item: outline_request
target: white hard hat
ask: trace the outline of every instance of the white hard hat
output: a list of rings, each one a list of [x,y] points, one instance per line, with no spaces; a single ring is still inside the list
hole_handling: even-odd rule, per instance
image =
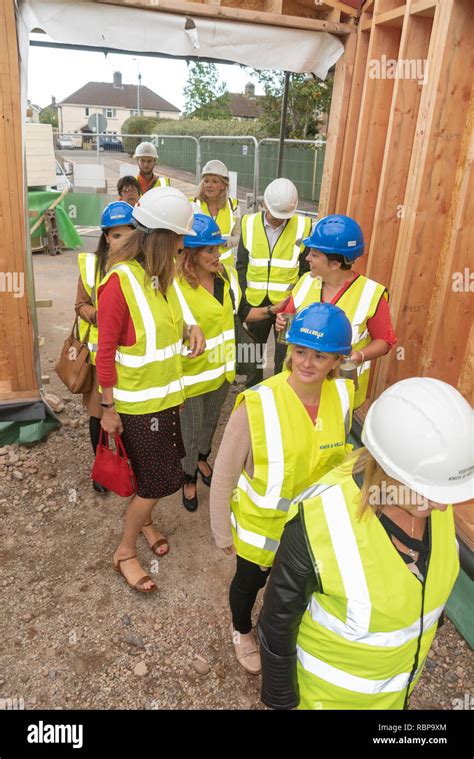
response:
[[[294,184],[289,180],[285,178],[279,178],[272,181],[266,188],[264,192],[264,202],[271,215],[279,219],[288,219],[292,217],[296,211],[298,203],[298,193]]]
[[[209,160],[204,166],[202,170],[202,175],[208,174],[212,174],[220,176],[229,179],[229,172],[226,166],[222,161],[218,160]]]
[[[147,157],[151,157],[157,160],[158,156],[156,148],[152,143],[148,142],[143,142],[138,144],[135,151],[133,158]]]
[[[141,197],[133,208],[133,216],[139,224],[150,230],[161,229],[166,229],[181,234],[193,236],[197,235],[192,228],[194,218],[193,207],[182,192],[172,187],[158,187],[150,190]]]
[[[474,485],[473,412],[470,405],[454,387],[437,379],[423,377],[402,380],[385,390],[369,409],[362,432],[362,442],[387,474],[427,499],[444,504],[461,502],[472,498]]]

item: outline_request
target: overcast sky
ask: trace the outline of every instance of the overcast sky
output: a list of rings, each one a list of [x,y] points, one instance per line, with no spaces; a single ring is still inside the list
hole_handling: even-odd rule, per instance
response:
[[[182,111],[184,105],[183,88],[187,78],[187,66],[185,61],[142,57],[134,58],[128,55],[110,54],[106,57],[101,53],[50,49],[29,46],[29,64],[28,97],[34,104],[44,107],[50,103],[52,94],[60,101],[90,81],[112,82],[113,71],[121,71],[123,84],[137,84],[138,69],[142,76],[142,83],[177,107]],[[220,75],[230,92],[243,92],[245,85],[250,80],[250,71],[237,65],[218,65]],[[46,40],[45,35],[32,35],[39,39]],[[264,94],[257,86],[256,90],[257,94]]]

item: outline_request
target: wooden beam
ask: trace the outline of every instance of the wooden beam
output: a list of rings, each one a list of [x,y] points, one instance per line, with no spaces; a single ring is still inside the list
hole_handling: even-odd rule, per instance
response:
[[[337,190],[335,211],[339,213],[346,213],[348,201],[350,183],[353,167],[355,147],[358,132],[361,103],[370,37],[368,32],[358,32],[357,37],[357,43],[347,118],[347,124],[345,129],[343,150],[338,178],[334,178],[333,182],[337,182]]]
[[[419,15],[425,17],[433,18],[437,6],[440,0],[416,0],[416,2],[412,2],[410,9],[410,13],[413,15]]]
[[[462,156],[469,109],[469,95],[472,85],[468,62],[472,53],[473,21],[471,0],[458,0],[454,3],[440,3],[436,9],[428,57],[428,80],[422,92],[404,202],[405,216],[401,219],[390,289],[392,294],[391,309],[400,345],[404,352],[399,358],[393,352],[388,360],[382,364],[375,390],[376,395],[389,385],[408,376],[429,375],[456,383],[460,374],[470,323],[464,317],[464,299],[448,285],[448,273],[454,260],[461,262],[467,251],[461,248],[461,241],[466,242],[459,230],[460,219],[467,213],[468,194],[464,189],[470,167],[462,167]],[[454,192],[458,212],[457,221],[451,209]],[[425,353],[423,346],[427,339],[431,344]]]
[[[15,5],[9,0],[0,0],[0,112],[3,117],[0,121],[0,188],[0,270],[3,279],[0,301],[0,398],[5,393],[37,392],[37,383],[34,368],[33,345],[33,330],[28,307],[28,292],[25,270],[26,244],[24,197],[23,190],[23,152],[21,122],[19,62],[15,15]],[[14,290],[10,285],[14,282],[22,288]],[[4,282],[9,284],[5,291]]]
[[[386,284],[390,282],[400,226],[400,222],[404,214],[404,201],[414,138],[423,84],[415,77],[400,76],[395,81],[380,179],[370,244],[368,251],[367,275],[379,282]],[[399,53],[399,59],[420,61],[422,65],[427,60],[432,27],[429,19],[409,16],[409,6],[406,12]],[[424,72],[424,66],[420,66],[419,73]]]
[[[138,8],[160,12],[167,12],[181,15],[202,16],[217,19],[237,21],[258,24],[262,24],[292,28],[327,32],[337,35],[344,35],[355,32],[355,27],[351,24],[278,14],[243,9],[232,7],[214,6],[182,0],[96,0],[96,2],[130,8]]]
[[[352,85],[357,39],[357,35],[350,35],[345,39],[344,55],[339,60],[336,66],[328,127],[328,131],[318,211],[320,217],[335,212],[338,182],[340,175],[340,168],[346,131],[348,109]]]
[[[402,27],[404,18],[406,11],[407,6],[403,6],[383,13],[379,13],[374,15],[374,23],[377,25],[381,25],[390,26],[398,28]]]
[[[471,280],[472,259],[470,258],[474,247],[474,95],[471,91],[471,101],[465,125],[446,221],[435,285],[427,319],[427,328],[422,345],[420,360],[422,372],[440,378],[456,386],[464,361],[464,349],[467,339],[467,332],[472,321],[472,290],[474,286]]]
[[[362,228],[368,249],[370,245],[370,240],[385,147],[394,85],[394,78],[387,78],[386,60],[397,59],[400,41],[400,33],[398,29],[375,26],[371,30],[361,107],[355,151],[353,158],[354,165],[351,178],[347,208],[347,215],[355,217]],[[366,264],[366,255],[357,262],[357,271],[362,273]]]

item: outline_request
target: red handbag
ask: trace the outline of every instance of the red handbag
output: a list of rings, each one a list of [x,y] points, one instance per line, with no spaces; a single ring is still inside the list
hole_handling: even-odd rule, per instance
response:
[[[108,434],[101,427],[99,441],[96,451],[95,459],[90,477],[104,487],[120,496],[125,497],[133,495],[137,490],[137,480],[132,468],[130,460],[127,457],[123,443],[119,434],[115,433],[115,450],[112,450],[109,446]]]

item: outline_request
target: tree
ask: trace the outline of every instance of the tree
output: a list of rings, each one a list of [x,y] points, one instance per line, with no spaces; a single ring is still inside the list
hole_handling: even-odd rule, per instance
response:
[[[326,81],[315,79],[308,80],[303,74],[291,74],[289,89],[287,115],[287,137],[294,139],[311,139],[317,135],[320,120],[329,112],[333,83],[333,76],[329,74]],[[265,95],[262,102],[263,114],[261,120],[265,130],[270,137],[277,137],[279,133],[281,112],[284,84],[284,72],[254,71],[254,75],[264,87]]]
[[[49,105],[48,107],[42,109],[40,113],[39,118],[40,123],[45,124],[50,124],[57,129],[58,125],[58,117],[57,110]]]
[[[186,117],[194,117],[202,119],[222,119],[231,118],[230,98],[224,83],[219,81],[219,76],[216,64],[210,63],[193,62],[190,66],[187,82],[184,87],[185,109],[184,113]]]

